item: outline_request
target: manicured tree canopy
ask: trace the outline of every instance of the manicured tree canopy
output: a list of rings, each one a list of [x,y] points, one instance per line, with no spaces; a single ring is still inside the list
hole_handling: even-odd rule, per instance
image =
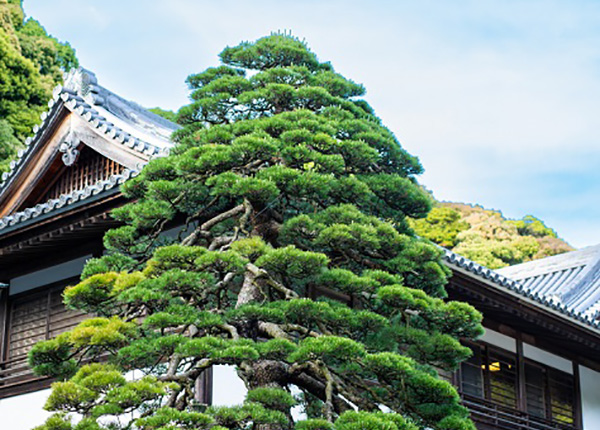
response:
[[[29,359],[39,373],[72,378],[55,384],[46,409],[59,412],[42,429],[138,428],[143,429],[399,429],[474,429],[453,386],[437,377],[436,369],[452,370],[470,354],[456,339],[477,337],[482,331],[480,314],[467,304],[443,301],[448,271],[440,263],[440,250],[412,234],[404,218],[426,216],[431,202],[414,181],[421,168],[416,158],[406,153],[363,100],[364,88],[336,73],[329,63],[321,63],[303,42],[286,35],[274,35],[226,49],[220,55],[223,65],[189,77],[192,102],[177,114],[183,128],[174,135],[178,144],[170,156],[151,161],[139,176],[125,184],[124,193],[135,201],[113,212],[125,224],[104,236],[108,254],[87,264],[80,283],[65,291],[67,305],[99,315],[56,339],[36,345]],[[237,407],[205,407],[194,400],[193,384],[204,370],[215,364],[234,365],[249,390],[245,403]],[[300,402],[308,417],[296,423],[289,409]],[[128,383],[122,373],[141,368],[148,376]],[[72,427],[64,413],[79,412],[85,419]],[[81,360],[109,355],[106,363],[81,365]],[[138,409],[138,418],[116,422],[114,417]],[[160,234],[167,228],[184,224],[182,233]]]

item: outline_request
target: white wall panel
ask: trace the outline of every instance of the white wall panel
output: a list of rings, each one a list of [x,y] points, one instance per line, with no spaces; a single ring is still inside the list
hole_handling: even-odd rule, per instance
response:
[[[596,430],[600,429],[600,373],[587,368],[583,366],[579,366],[580,381],[582,402],[583,428],[585,430]]]
[[[244,383],[237,374],[234,366],[224,365],[213,366],[213,404],[216,406],[231,406],[243,404],[247,391]]]
[[[560,370],[569,374],[573,374],[573,366],[571,361],[564,358],[548,352],[523,342],[523,355],[527,358],[554,368]]]
[[[50,413],[44,410],[43,407],[50,393],[49,389],[21,395],[0,400],[0,428],[8,430],[29,430],[43,423]]]
[[[516,353],[516,340],[513,338],[495,331],[485,328],[484,334],[479,340],[486,342],[490,344],[509,351]]]

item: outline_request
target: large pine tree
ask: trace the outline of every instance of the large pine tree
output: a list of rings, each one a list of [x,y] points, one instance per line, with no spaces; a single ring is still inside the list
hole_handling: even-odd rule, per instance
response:
[[[437,377],[439,370],[451,371],[471,353],[457,341],[481,335],[480,314],[467,304],[444,301],[447,272],[440,260],[441,250],[414,235],[404,218],[426,216],[431,204],[414,179],[422,169],[417,159],[407,153],[362,98],[365,88],[337,74],[329,63],[320,62],[304,43],[287,35],[278,34],[225,49],[220,55],[222,65],[188,77],[192,102],[177,114],[183,128],[174,137],[177,143],[170,156],[151,161],[139,176],[125,184],[123,191],[133,202],[113,212],[124,225],[105,235],[106,256],[88,262],[79,284],[65,290],[66,304],[98,315],[58,338],[35,345],[29,360],[38,373],[71,379],[55,383],[46,408],[57,412],[42,429],[386,429],[474,429],[453,386]],[[207,407],[194,400],[194,383],[206,368],[220,364],[233,365],[249,390],[245,403],[237,407]],[[299,402],[304,405],[307,418],[295,422],[290,407]],[[140,368],[147,376],[128,382],[123,373]],[[84,416],[79,424],[71,425],[66,414],[74,411]],[[177,224],[185,226],[179,234],[160,234]],[[137,418],[126,419],[123,413],[137,410]]]

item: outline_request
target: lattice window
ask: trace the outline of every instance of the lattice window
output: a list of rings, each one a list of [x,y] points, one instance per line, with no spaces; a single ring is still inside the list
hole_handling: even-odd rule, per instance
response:
[[[572,375],[545,366],[527,362],[525,365],[525,372],[527,399],[527,408],[529,413],[533,415],[543,417],[571,425],[574,421],[574,379]]]
[[[46,201],[60,197],[63,194],[67,194],[76,190],[80,190],[101,180],[107,179],[112,175],[121,173],[124,168],[119,164],[101,155],[87,146],[83,146],[78,159],[75,164],[66,168],[56,181],[45,194],[41,201]]]
[[[85,319],[86,315],[78,311],[67,309],[62,300],[62,293],[64,289],[64,282],[52,287],[44,287],[42,291],[34,291],[20,294],[14,298],[9,298],[8,311],[6,349],[4,360],[0,361],[0,388],[30,381],[36,379],[27,363],[27,354],[34,344],[40,341],[52,338],[72,328]]]
[[[501,417],[506,426],[490,427],[496,429],[532,429],[539,430],[562,429],[572,429],[575,421],[575,385],[574,376],[540,363],[534,362],[507,351],[502,351],[491,346],[471,344],[473,355],[461,365],[458,384],[467,405],[477,418],[486,422]],[[522,411],[518,410],[519,404],[519,383],[523,384],[524,403]],[[523,377],[519,380],[517,373],[519,359],[523,360],[524,368]],[[484,426],[477,428],[489,428]]]

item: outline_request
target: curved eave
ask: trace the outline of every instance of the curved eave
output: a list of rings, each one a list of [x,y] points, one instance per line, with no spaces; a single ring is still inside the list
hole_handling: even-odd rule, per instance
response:
[[[475,277],[479,280],[489,285],[500,289],[509,295],[538,308],[555,315],[560,318],[568,320],[584,329],[591,330],[596,334],[600,336],[600,323],[581,312],[577,312],[560,303],[558,303],[541,295],[530,291],[521,284],[479,264],[457,254],[447,249],[443,249],[444,253],[443,259],[447,266],[451,268]]]
[[[139,172],[132,170],[126,170],[122,173],[117,175],[113,175],[107,179],[85,187],[84,189],[74,191],[60,196],[60,198],[50,200],[19,212],[0,218],[0,236],[7,233],[28,225],[34,222],[38,222],[48,217],[57,215],[64,211],[74,209],[83,204],[88,203],[105,196],[119,192],[119,185],[123,184],[126,180],[137,175]]]
[[[61,109],[66,109],[82,118],[103,137],[119,145],[123,145],[141,154],[146,159],[167,155],[169,150],[165,147],[161,148],[145,141],[119,128],[102,116],[95,107],[89,104],[74,91],[59,86],[55,89],[53,97],[48,104],[49,110],[41,115],[41,123],[33,128],[34,135],[26,140],[26,148],[19,151],[17,158],[10,163],[10,170],[2,175],[2,181],[0,185],[0,203],[31,157],[41,147],[46,135],[61,117]]]

